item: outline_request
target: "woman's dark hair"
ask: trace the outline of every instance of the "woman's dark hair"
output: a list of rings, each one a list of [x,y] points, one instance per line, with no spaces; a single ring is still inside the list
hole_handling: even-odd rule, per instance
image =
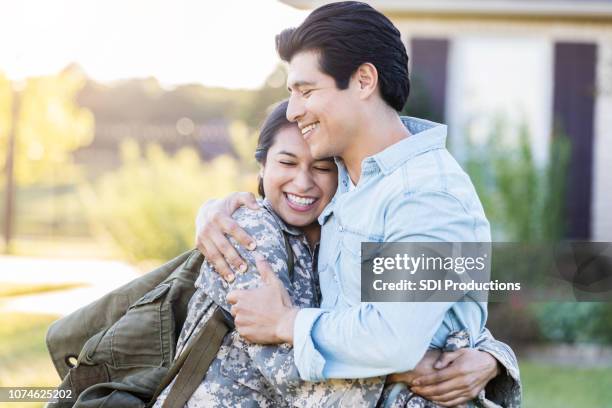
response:
[[[268,151],[275,141],[278,133],[281,129],[287,126],[295,126],[295,124],[287,120],[286,115],[288,104],[288,100],[284,100],[279,103],[273,108],[271,112],[264,121],[260,131],[255,156],[256,161],[261,165],[265,165]],[[258,185],[258,192],[261,197],[265,197],[262,178],[259,176]]]
[[[314,10],[299,27],[284,30],[276,38],[276,48],[281,59],[290,62],[294,55],[303,51],[319,51],[319,63],[321,71],[334,78],[337,89],[347,89],[351,75],[364,63],[372,63],[378,71],[381,96],[386,103],[397,111],[402,111],[409,94],[410,84],[408,72],[408,57],[399,32],[387,17],[367,4],[353,1],[345,1],[322,6]]]

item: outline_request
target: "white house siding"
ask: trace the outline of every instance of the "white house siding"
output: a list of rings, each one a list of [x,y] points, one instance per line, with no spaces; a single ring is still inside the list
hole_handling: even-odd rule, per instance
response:
[[[474,18],[472,19],[420,17],[416,18],[397,15],[389,15],[400,30],[408,47],[412,37],[431,38],[444,38],[450,41],[450,51],[449,65],[452,63],[452,50],[455,39],[468,38],[514,38],[521,39],[532,38],[549,43],[551,48],[555,42],[590,42],[598,45],[597,77],[598,85],[598,92],[595,103],[594,134],[592,216],[591,223],[591,239],[599,241],[612,241],[612,23],[539,20],[500,19],[490,20]],[[454,127],[454,122],[459,121],[449,110],[450,104],[459,104],[459,98],[452,96],[452,67],[449,66],[448,90],[451,94],[446,98],[450,138],[460,130]],[[552,106],[552,96],[548,103]]]
[[[595,107],[595,129],[593,183],[593,195],[592,208],[593,214],[591,228],[593,240],[611,242],[612,238],[612,34],[605,39],[600,40],[598,44],[598,63],[597,67],[598,95]]]
[[[465,136],[470,135],[473,143],[485,142],[493,129],[497,118],[504,120],[507,132],[506,142],[516,145],[519,125],[527,125],[532,139],[531,144],[535,159],[541,164],[547,158],[549,138],[551,133],[552,97],[552,47],[550,43],[537,37],[479,36],[461,36],[453,39],[450,49],[448,75],[448,93],[446,111],[454,149],[465,145]]]

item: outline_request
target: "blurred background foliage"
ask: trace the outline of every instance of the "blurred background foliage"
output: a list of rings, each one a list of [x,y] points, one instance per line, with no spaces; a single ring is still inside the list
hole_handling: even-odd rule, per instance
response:
[[[124,80],[102,85],[89,79],[74,63],[55,76],[32,78],[22,84],[12,84],[0,75],[0,134],[5,142],[12,120],[16,119],[15,140],[15,253],[51,254],[57,252],[58,245],[89,242],[106,256],[123,258],[131,262],[159,262],[171,258],[193,246],[195,213],[203,201],[240,190],[255,192],[257,167],[253,157],[257,138],[257,130],[271,105],[286,97],[286,67],[280,64],[269,76],[261,88],[253,90],[234,90],[191,84],[165,90],[155,78]],[[566,226],[564,199],[571,145],[561,129],[552,134],[546,161],[535,161],[531,146],[532,135],[525,124],[511,124],[501,115],[495,119],[487,137],[476,140],[467,132],[465,156],[462,164],[472,179],[491,223],[494,241],[553,242],[563,239]],[[503,338],[517,341],[612,342],[611,308],[602,304],[512,304],[490,304],[492,330]],[[410,100],[403,113],[433,119],[428,95],[415,77]],[[7,142],[0,144],[0,159],[5,160]],[[19,106],[15,113],[12,103],[16,100]],[[0,192],[6,199],[2,182]]]
[[[271,105],[286,97],[286,67],[280,64],[269,76],[261,88],[253,90],[234,90],[191,84],[165,90],[155,78],[124,80],[102,85],[89,79],[74,63],[55,76],[32,78],[21,84],[13,84],[0,75],[0,161],[6,158],[6,142],[13,120],[15,124],[15,181],[16,185],[14,253],[31,254],[53,254],[62,241],[75,248],[74,243],[90,242],[108,257],[119,257],[134,262],[167,260],[193,246],[195,213],[203,201],[240,190],[255,192],[257,167],[253,157],[259,127]],[[494,241],[554,242],[564,238],[566,223],[564,203],[571,146],[560,128],[552,136],[546,161],[534,159],[530,142],[533,136],[525,124],[511,124],[500,114],[486,138],[475,139],[467,132],[465,156],[462,164],[472,179],[491,223]],[[612,309],[604,304],[544,304],[530,305],[515,304],[507,305],[491,304],[491,327],[500,337],[517,341],[612,342]],[[403,113],[433,119],[428,96],[419,80],[414,78],[411,98]],[[5,198],[5,183],[1,183],[0,194]]]
[[[106,174],[97,181],[94,189],[83,186],[81,195],[90,214],[90,219],[100,237],[108,235],[118,247],[126,258],[133,261],[150,260],[165,261],[194,246],[194,217],[203,200],[224,196],[234,191],[256,191],[254,159],[249,159],[246,153],[254,151],[252,140],[256,140],[256,134],[250,134],[245,127],[235,123],[230,133],[237,149],[245,157],[220,156],[207,163],[201,162],[196,151],[190,148],[183,148],[173,155],[167,154],[159,145],[151,144],[143,152],[134,140],[127,140],[121,144],[122,165],[116,170]]]
[[[103,84],[89,80],[75,64],[56,75],[31,79],[21,84],[12,83],[0,74],[0,198],[6,202],[5,162],[11,125],[15,122],[15,193],[13,246],[4,248],[17,255],[55,257],[60,256],[122,259],[145,270],[193,247],[195,214],[202,202],[236,191],[256,191],[257,165],[253,158],[258,128],[271,105],[286,97],[286,67],[279,65],[261,88],[253,90],[232,90],[192,84],[165,90],[155,78],[126,80]],[[511,127],[500,115],[487,138],[474,140],[468,132],[463,166],[470,175],[490,221],[494,241],[553,242],[563,238],[566,227],[565,190],[571,145],[560,129],[552,136],[546,161],[535,161],[530,142],[534,136],[525,125]],[[612,305],[601,303],[507,303],[490,303],[488,325],[496,337],[509,343],[520,354],[523,346],[555,344],[587,345],[612,343]],[[1,348],[16,351],[0,353],[0,385],[13,384],[52,385],[57,381],[41,341],[47,326],[56,316],[9,314],[3,316]],[[567,399],[547,394],[551,380],[560,387],[583,390],[575,393],[575,406],[585,406],[608,392],[602,385],[609,374],[598,368],[579,368],[587,380],[579,385],[574,381],[577,368],[530,362],[520,364],[526,386],[526,406],[542,406],[542,400],[563,406]],[[435,120],[428,97],[415,79],[410,102],[403,113]],[[557,373],[553,380],[546,374],[553,370]],[[32,294],[42,289],[31,287]]]
[[[21,186],[36,184],[52,184],[58,181],[67,182],[75,182],[77,175],[77,170],[73,163],[72,152],[91,143],[94,137],[94,118],[91,111],[74,103],[75,97],[85,84],[85,78],[78,72],[69,67],[55,76],[30,78],[22,85],[22,89],[13,91],[10,82],[0,79],[0,114],[2,118],[1,134],[6,136],[11,126],[16,126],[14,169],[16,183]],[[0,146],[0,156],[4,162],[7,156],[7,144],[3,142]],[[13,103],[18,103],[18,112],[12,121]]]

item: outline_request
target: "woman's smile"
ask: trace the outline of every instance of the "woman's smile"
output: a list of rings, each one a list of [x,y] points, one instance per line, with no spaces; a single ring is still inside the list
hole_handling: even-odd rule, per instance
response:
[[[290,193],[285,192],[284,194],[289,207],[296,211],[302,212],[306,212],[311,210],[315,208],[318,200],[316,197],[302,196]]]

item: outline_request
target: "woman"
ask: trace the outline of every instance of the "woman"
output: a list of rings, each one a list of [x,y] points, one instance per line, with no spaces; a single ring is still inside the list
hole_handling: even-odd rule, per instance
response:
[[[287,290],[293,303],[300,307],[317,307],[319,298],[317,278],[312,267],[320,232],[316,219],[335,193],[337,185],[337,169],[332,159],[314,160],[296,125],[287,121],[285,117],[287,101],[276,106],[262,127],[255,158],[261,164],[259,194],[266,199],[258,201],[259,209],[242,207],[233,214],[234,220],[256,240],[257,252],[267,259]],[[292,348],[287,344],[266,346],[248,343],[235,331],[227,335],[220,350],[202,382],[189,401],[188,407],[232,406],[375,406],[380,401],[386,379],[380,377],[367,379],[335,380],[319,383],[301,381],[293,360]],[[190,303],[188,315],[177,346],[178,356],[212,313],[212,305],[216,304],[229,311],[226,295],[230,290],[257,286],[260,282],[253,253],[232,242],[236,251],[248,264],[228,285],[206,261],[196,282],[196,292]],[[161,395],[155,406],[160,407],[172,384]],[[292,251],[286,251],[285,238]],[[386,392],[396,398],[402,394]]]

